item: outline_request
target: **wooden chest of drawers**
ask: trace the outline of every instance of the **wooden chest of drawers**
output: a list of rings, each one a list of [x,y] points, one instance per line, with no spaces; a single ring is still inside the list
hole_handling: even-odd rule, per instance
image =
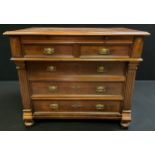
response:
[[[137,66],[142,59],[141,58],[142,49],[144,38],[150,33],[123,28],[29,28],[15,31],[8,31],[3,34],[10,36],[10,38],[12,53],[12,60],[15,62],[19,77],[21,94],[23,105],[23,119],[26,126],[31,126],[34,119],[103,119],[120,120],[123,127],[128,127],[131,120],[131,102]]]

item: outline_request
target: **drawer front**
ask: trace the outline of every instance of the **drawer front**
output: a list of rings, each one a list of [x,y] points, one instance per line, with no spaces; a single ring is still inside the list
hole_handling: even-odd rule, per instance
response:
[[[121,108],[120,110],[121,105],[120,101],[33,101],[33,107],[35,112],[74,112],[72,111],[79,112],[120,112]]]
[[[33,82],[31,83],[32,93],[35,95],[72,95],[109,95],[122,95],[123,85],[123,83],[121,82]]]
[[[96,45],[91,45],[87,46],[81,46],[81,57],[85,58],[84,57],[90,58],[88,57],[93,58],[91,57],[97,58],[112,57],[128,57],[130,56],[131,46],[129,45],[108,45],[104,46]]]
[[[34,79],[41,78],[49,78],[54,76],[55,75],[103,75],[101,76],[108,75],[125,75],[125,72],[126,64],[122,62],[28,62],[27,65],[30,78]]]
[[[23,45],[22,48],[25,57],[65,57],[72,58],[73,56],[73,47],[70,45],[48,45],[50,46],[46,45]]]

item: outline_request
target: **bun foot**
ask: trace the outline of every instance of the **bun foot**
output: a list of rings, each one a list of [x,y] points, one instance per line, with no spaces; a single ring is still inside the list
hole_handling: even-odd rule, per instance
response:
[[[122,119],[120,124],[122,128],[128,128],[130,124],[131,120],[131,111],[130,110],[126,111],[128,110],[125,111],[125,109],[122,113]]]
[[[122,128],[128,128],[130,124],[130,122],[121,122],[120,124]]]
[[[24,109],[23,112],[23,118],[25,126],[28,127],[32,126],[34,124],[33,117],[31,109]]]
[[[24,121],[25,126],[27,127],[31,127],[34,123],[33,119],[32,121]]]

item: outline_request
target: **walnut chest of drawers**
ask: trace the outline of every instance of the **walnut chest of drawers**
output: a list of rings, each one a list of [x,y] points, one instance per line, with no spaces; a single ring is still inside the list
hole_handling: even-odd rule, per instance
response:
[[[141,58],[142,49],[144,37],[150,34],[149,33],[125,28],[28,28],[23,30],[9,31],[5,32],[4,34],[9,36],[11,44],[12,55],[12,59],[15,63],[18,71],[23,107],[23,119],[26,126],[32,126],[34,119],[97,119],[120,120],[122,127],[128,127],[131,121],[131,102],[137,66],[142,59]]]

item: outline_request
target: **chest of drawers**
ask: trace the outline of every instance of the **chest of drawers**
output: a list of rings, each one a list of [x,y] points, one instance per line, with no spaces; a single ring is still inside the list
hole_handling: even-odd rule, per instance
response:
[[[144,37],[150,34],[149,33],[125,28],[28,28],[23,30],[9,31],[5,32],[4,34],[9,36],[11,45],[12,55],[12,59],[15,63],[18,71],[23,107],[23,119],[26,126],[32,126],[34,119],[97,119],[120,120],[122,127],[128,127],[131,121],[131,102],[137,66],[142,59],[141,58],[142,49]]]

